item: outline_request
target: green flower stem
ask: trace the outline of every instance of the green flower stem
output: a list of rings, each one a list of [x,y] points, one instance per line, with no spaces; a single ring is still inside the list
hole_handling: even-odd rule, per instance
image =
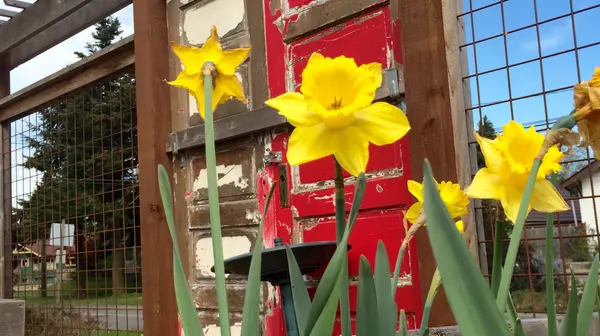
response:
[[[419,334],[420,336],[424,336],[428,328],[428,324],[430,315],[431,307],[432,309],[433,302],[439,290],[442,280],[438,268],[436,268],[435,272],[432,278],[432,280],[425,304]]]
[[[498,298],[498,293],[502,272],[502,258],[503,246],[502,242],[504,234],[503,230],[504,226],[504,221],[496,220],[494,241],[493,250],[492,278],[491,288],[494,298]]]
[[[339,244],[343,238],[346,227],[346,219],[344,185],[343,171],[341,166],[338,161],[334,157],[335,173],[334,177],[335,187],[335,206],[336,228],[336,242]],[[343,336],[352,336],[350,307],[349,304],[348,273],[347,249],[344,249],[344,260],[342,268],[342,278],[340,300],[341,324]]]
[[[392,287],[391,291],[392,296],[395,300],[398,284],[400,271],[404,254],[407,244],[403,243],[398,253],[392,281]]]
[[[531,171],[528,178],[514,225],[504,266],[502,272],[502,276],[499,287],[498,295],[496,299],[497,306],[502,312],[506,311],[508,295],[511,281],[513,274],[520,242],[522,236],[530,202],[533,192],[538,172],[542,161],[538,158],[536,158],[533,163]]]
[[[210,221],[210,226],[213,249],[214,263],[218,304],[219,319],[221,336],[230,336],[230,328],[224,268],[224,263],[221,228],[220,221],[219,198],[217,182],[216,161],[216,155],[214,133],[212,103],[213,80],[211,68],[214,70],[214,63],[208,62],[203,65],[204,83],[205,131],[205,152],[207,172]]]
[[[546,279],[547,311],[548,327],[548,336],[557,336],[557,326],[556,313],[555,300],[554,277],[554,270],[553,266],[554,262],[553,243],[553,230],[554,214],[550,213],[546,215],[546,261],[545,265]],[[554,174],[552,176],[552,182],[554,183],[556,178]]]

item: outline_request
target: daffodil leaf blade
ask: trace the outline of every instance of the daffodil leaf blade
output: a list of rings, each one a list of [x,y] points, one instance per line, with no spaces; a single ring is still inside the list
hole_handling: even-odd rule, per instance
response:
[[[595,302],[597,297],[598,285],[598,277],[599,261],[598,254],[596,254],[588,275],[586,281],[583,292],[577,317],[577,336],[585,336],[589,335],[589,332],[593,318]]]
[[[176,233],[173,214],[173,205],[172,190],[167,172],[163,165],[158,164],[158,183],[166,219],[173,244],[174,282],[174,286],[177,304],[182,326],[185,332],[192,334],[203,329],[202,324],[197,314],[195,305],[193,301],[185,274],[183,268],[180,255]]]
[[[339,272],[336,280],[334,284],[333,290],[331,294],[327,299],[326,303],[322,310],[320,315],[310,333],[310,336],[315,336],[330,335],[332,334],[335,321],[335,318],[338,306],[339,298],[341,291],[342,277],[343,273]]]
[[[305,282],[295,257],[289,246],[286,246],[286,253],[289,270],[294,306],[298,328],[300,335],[305,335],[306,322],[308,318],[308,314],[311,308],[311,303]]]
[[[380,323],[378,311],[378,305],[374,279],[370,263],[368,261],[364,255],[360,257],[359,271],[358,298],[356,324],[356,335],[361,336],[380,335],[379,331]],[[387,292],[389,294],[389,288]]]
[[[407,324],[406,315],[404,310],[401,310],[399,319],[399,323],[400,327],[398,335],[401,336],[408,336],[408,329]]]
[[[380,240],[378,243],[376,256],[374,280],[378,307],[378,311],[380,322],[380,333],[385,336],[393,336],[395,333],[397,317],[394,314],[394,297],[390,296],[391,289],[391,285],[389,261],[387,251],[384,243]]]
[[[262,249],[263,243],[262,232],[265,218],[277,183],[273,183],[270,189],[265,203],[261,220],[257,232],[256,241],[250,265],[250,269],[246,287],[243,309],[241,336],[256,336],[260,328],[260,301],[262,255]]]
[[[571,274],[570,278],[571,286],[569,295],[569,299],[566,312],[561,322],[560,335],[563,336],[570,336],[577,335],[577,320],[578,310],[577,301],[578,301],[576,281],[572,267],[571,269]]]
[[[424,167],[424,203],[430,241],[450,306],[463,336],[478,336],[487,334],[489,330],[495,330],[499,336],[510,334],[509,330],[502,313],[497,307],[493,297],[479,269],[469,251],[461,235],[455,228],[455,224],[441,198],[428,161],[426,159]]]
[[[354,198],[350,213],[348,219],[348,225],[340,242],[322,276],[313,299],[311,307],[307,317],[304,335],[307,336],[312,335],[313,330],[317,322],[327,305],[332,295],[337,295],[339,300],[339,293],[333,293],[341,290],[335,287],[339,278],[341,282],[340,272],[346,259],[348,239],[354,225],[358,216],[358,212],[363,199],[366,185],[366,180],[364,174],[360,174],[356,183]]]

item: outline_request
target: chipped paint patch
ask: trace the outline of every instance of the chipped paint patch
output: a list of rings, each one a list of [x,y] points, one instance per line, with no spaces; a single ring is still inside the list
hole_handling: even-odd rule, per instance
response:
[[[250,209],[246,209],[245,219],[255,224],[259,224],[261,220],[261,215],[259,211],[257,210],[251,211]]]
[[[204,335],[207,336],[218,336],[222,333],[220,333],[220,328],[217,324],[213,324],[211,325],[207,325],[204,329]],[[241,335],[241,323],[237,323],[233,324],[230,328],[231,334],[231,336],[236,336]]]
[[[220,37],[235,29],[244,19],[245,13],[244,0],[219,0],[209,2],[199,6],[195,6],[185,10],[183,21],[184,32],[188,44],[202,45],[208,36],[213,25],[217,27]]]
[[[214,276],[210,269],[214,264],[212,241],[212,237],[205,237],[207,238],[202,238],[197,241],[195,250],[196,258],[195,257],[196,262],[195,266],[202,276]],[[236,236],[232,237],[222,237],[224,259],[230,258],[240,254],[248,253],[251,248],[251,242],[247,236]]]
[[[220,187],[227,185],[232,185],[240,189],[246,189],[249,185],[249,179],[246,177],[244,177],[242,164],[235,165],[219,165],[216,167],[218,179],[217,182],[217,186]],[[193,185],[193,190],[195,191],[208,188],[207,181],[207,169],[201,169],[198,175],[195,179]]]

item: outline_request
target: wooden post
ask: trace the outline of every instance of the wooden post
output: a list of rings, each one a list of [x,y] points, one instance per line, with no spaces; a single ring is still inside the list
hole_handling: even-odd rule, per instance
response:
[[[11,219],[11,215],[12,209],[10,197],[11,188],[10,183],[10,176],[5,176],[5,170],[10,171],[10,139],[4,140],[6,138],[10,138],[10,127],[5,127],[5,122],[0,128],[0,184],[0,201],[2,205],[0,208],[0,297],[5,299],[12,298],[12,251],[11,242],[12,238]],[[10,67],[8,55],[0,55],[0,98],[10,95]],[[5,183],[9,183],[8,187]]]
[[[408,116],[411,124],[410,145],[411,168],[414,179],[421,180],[423,175],[423,163],[425,158],[429,158],[436,180],[459,182],[463,187],[470,182],[470,161],[468,147],[468,124],[464,106],[461,65],[458,47],[458,20],[456,14],[456,4],[453,0],[441,1],[404,0],[399,2],[398,9],[401,26],[401,32],[406,99]],[[426,230],[420,230],[417,236],[419,263],[423,301],[426,297],[436,265]],[[431,313],[430,326],[444,326],[456,324],[443,289],[435,300]],[[465,220],[466,228],[465,237],[476,259],[476,234],[471,213]]]
[[[167,20],[167,2],[163,0],[134,1],[135,59],[139,145],[140,201],[142,257],[142,268],[144,335],[151,336],[177,335],[177,307],[173,284],[173,263],[172,244],[160,195],[157,178],[157,165],[162,164],[172,176],[172,168],[171,161],[164,150],[164,140],[171,130],[169,87],[162,81],[169,76]]]

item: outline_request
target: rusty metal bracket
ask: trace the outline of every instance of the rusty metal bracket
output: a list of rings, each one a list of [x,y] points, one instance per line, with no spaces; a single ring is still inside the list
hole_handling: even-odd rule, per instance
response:
[[[396,98],[405,93],[405,88],[403,76],[403,70],[401,65],[397,68],[390,68],[382,70],[382,82],[381,86],[377,89],[375,98],[376,100],[385,99]]]

